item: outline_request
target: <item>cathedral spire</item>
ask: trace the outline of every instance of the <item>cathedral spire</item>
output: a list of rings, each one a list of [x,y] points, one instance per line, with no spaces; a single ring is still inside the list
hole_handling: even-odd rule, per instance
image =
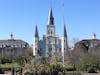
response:
[[[66,27],[64,23],[64,29],[63,36],[66,37],[67,37]]]
[[[50,8],[48,18],[48,25],[54,25],[54,19],[52,11],[52,8]]]
[[[35,37],[39,37],[38,34],[38,29],[36,24],[35,33]]]

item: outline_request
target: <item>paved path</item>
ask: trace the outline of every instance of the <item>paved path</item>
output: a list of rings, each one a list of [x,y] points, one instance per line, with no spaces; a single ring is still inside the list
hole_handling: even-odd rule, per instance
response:
[[[12,75],[10,74],[0,74],[1,75]]]
[[[80,75],[100,75],[100,73],[83,73]]]

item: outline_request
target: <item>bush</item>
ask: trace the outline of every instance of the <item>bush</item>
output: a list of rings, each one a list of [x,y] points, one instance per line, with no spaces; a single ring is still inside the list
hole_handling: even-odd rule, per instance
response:
[[[3,64],[7,63],[11,63],[13,61],[11,59],[7,58],[0,58],[1,63]]]
[[[5,71],[10,71],[12,69],[10,68],[2,68],[3,73]]]
[[[98,59],[88,58],[84,58],[86,59],[81,59],[78,65],[79,70],[84,71],[93,70],[94,69],[99,70],[100,66],[100,61]]]
[[[88,73],[97,73],[96,70],[96,68],[92,67],[90,67],[87,69]]]
[[[20,65],[24,64],[23,63],[23,62],[27,62],[27,57],[25,56],[20,56],[18,57],[13,61],[19,64]]]
[[[60,64],[55,64],[51,65],[51,66],[50,70],[51,68],[50,72],[51,71],[53,75],[58,75],[58,72],[62,72],[63,70],[63,66]]]
[[[73,64],[67,64],[69,63],[65,64],[65,69],[68,71],[74,71],[75,69],[75,68]]]
[[[45,64],[43,65],[41,65],[35,68],[34,72],[38,74],[36,75],[58,75],[58,73],[63,71],[63,66],[60,64],[53,64],[49,65]]]

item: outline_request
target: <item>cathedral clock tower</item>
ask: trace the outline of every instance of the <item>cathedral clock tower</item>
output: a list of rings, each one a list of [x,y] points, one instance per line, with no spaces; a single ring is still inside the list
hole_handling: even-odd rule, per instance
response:
[[[47,35],[46,40],[46,54],[53,55],[54,52],[55,54],[55,30],[54,19],[52,11],[52,8],[50,8],[48,18],[47,31],[46,37]]]
[[[48,19],[47,32],[47,36],[55,36],[55,28],[54,23],[54,19],[52,11],[52,8],[50,8],[49,13]]]

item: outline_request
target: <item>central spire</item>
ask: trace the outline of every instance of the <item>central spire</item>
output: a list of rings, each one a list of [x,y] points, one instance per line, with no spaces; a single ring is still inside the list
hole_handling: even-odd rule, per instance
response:
[[[54,19],[52,11],[52,8],[50,8],[48,18],[48,25],[54,25]]]
[[[67,37],[66,27],[64,23],[64,32],[63,36],[66,37]]]
[[[40,37],[38,35],[38,31],[37,26],[36,24],[35,35],[35,37]]]

